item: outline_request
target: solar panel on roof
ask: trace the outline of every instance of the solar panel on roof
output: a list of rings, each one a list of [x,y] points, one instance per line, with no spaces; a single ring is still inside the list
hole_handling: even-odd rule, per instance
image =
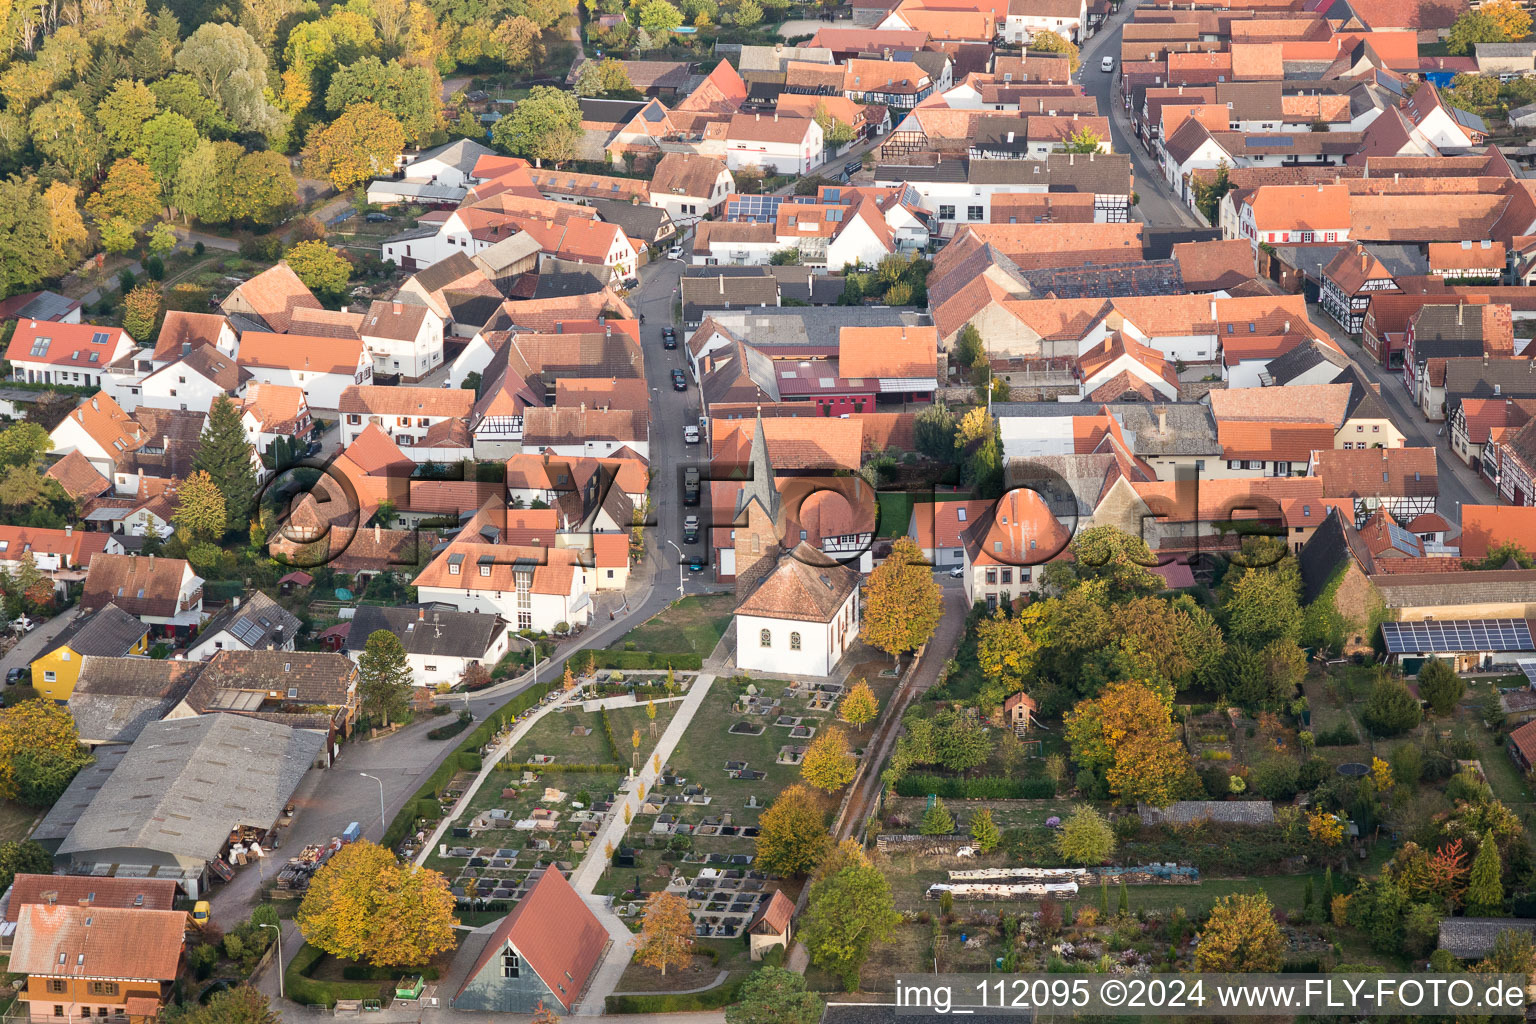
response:
[[[1264,135],[1250,136],[1248,140],[1248,146],[1269,146],[1290,147],[1294,145],[1294,137],[1282,133],[1281,135]]]
[[[1521,659],[1517,664],[1521,671],[1532,684],[1536,686],[1536,659]]]
[[[1409,654],[1525,651],[1534,650],[1529,623],[1522,619],[1490,619],[1486,620],[1430,620],[1409,623],[1389,622],[1382,624],[1383,637],[1389,653]]]

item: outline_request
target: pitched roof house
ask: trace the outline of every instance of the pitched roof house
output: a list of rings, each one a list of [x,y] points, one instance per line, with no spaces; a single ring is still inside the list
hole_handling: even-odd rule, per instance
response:
[[[202,617],[202,578],[196,575],[186,560],[153,555],[139,557],[122,554],[100,554],[93,559],[81,598],[81,608],[90,612],[112,603],[149,624],[168,627],[185,628],[200,624]]]

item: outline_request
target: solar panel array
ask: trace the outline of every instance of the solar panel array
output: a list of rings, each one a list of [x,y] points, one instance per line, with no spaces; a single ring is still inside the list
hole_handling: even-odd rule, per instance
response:
[[[1520,669],[1530,683],[1536,686],[1536,660],[1530,659],[1521,659],[1517,664]]]
[[[262,637],[270,625],[270,621],[264,618],[259,620],[248,616],[238,621],[231,627],[230,632],[236,639],[248,646],[254,646]]]
[[[1534,650],[1529,622],[1523,619],[1481,619],[1477,620],[1430,620],[1419,622],[1386,622],[1381,626],[1388,653],[1451,653],[1517,651]]]

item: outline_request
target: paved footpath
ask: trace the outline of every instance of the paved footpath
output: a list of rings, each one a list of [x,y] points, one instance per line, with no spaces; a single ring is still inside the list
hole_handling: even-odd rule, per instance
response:
[[[621,787],[623,800],[610,814],[571,878],[572,884],[609,932],[613,941],[588,986],[577,1012],[586,1015],[602,1015],[606,997],[615,991],[631,959],[633,935],[624,921],[612,911],[608,897],[595,895],[593,891],[608,866],[607,849],[620,847],[631,823],[625,820],[624,811],[638,812],[641,802],[636,796],[638,785],[644,785],[647,792],[653,790],[658,774],[656,764],[665,766],[715,680],[715,675],[700,673],[694,680],[682,702],[641,771]]]

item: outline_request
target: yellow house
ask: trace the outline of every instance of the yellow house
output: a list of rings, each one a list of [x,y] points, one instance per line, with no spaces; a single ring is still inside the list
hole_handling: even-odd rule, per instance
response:
[[[68,700],[78,680],[84,656],[118,657],[147,654],[149,649],[149,628],[136,617],[109,603],[93,614],[78,618],[56,637],[50,649],[31,663],[32,684],[42,697],[58,701]]]

